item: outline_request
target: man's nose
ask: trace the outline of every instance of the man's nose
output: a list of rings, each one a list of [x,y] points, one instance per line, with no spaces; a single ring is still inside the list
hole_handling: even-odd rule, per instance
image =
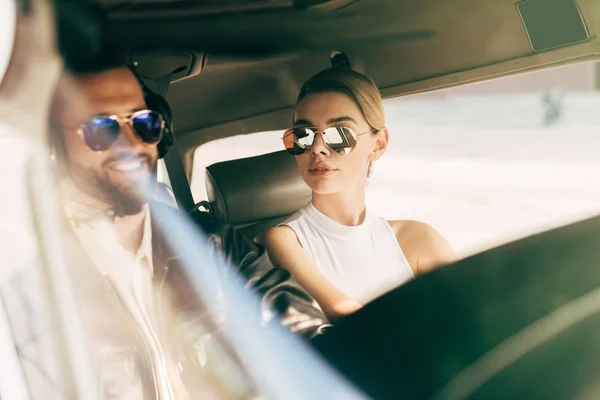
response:
[[[322,155],[329,156],[330,152],[329,148],[326,144],[324,138],[324,134],[321,132],[317,132],[314,139],[313,143],[311,147],[311,152],[312,152],[314,156],[316,156],[320,154]]]

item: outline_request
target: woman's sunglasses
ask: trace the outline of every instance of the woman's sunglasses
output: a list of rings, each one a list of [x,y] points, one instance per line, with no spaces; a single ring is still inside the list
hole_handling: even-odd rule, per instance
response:
[[[325,143],[333,152],[343,155],[351,153],[356,146],[358,137],[377,130],[374,129],[358,134],[350,128],[339,126],[330,127],[320,131],[315,128],[303,127],[292,128],[285,131],[282,139],[286,150],[293,155],[300,155],[310,149],[314,142],[317,133],[321,132]]]
[[[156,111],[148,110],[141,110],[133,113],[128,116],[106,115],[98,115],[91,118],[80,126],[78,132],[83,138],[88,147],[95,151],[102,151],[106,150],[117,141],[121,133],[121,124],[128,123],[139,138],[144,142],[148,144],[154,144],[161,140],[165,125],[164,117]]]

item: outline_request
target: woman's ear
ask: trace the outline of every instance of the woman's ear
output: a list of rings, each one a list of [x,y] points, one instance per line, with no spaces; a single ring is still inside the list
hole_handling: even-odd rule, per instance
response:
[[[369,157],[370,161],[375,161],[379,159],[385,152],[387,150],[389,138],[389,133],[387,128],[382,128],[376,132],[376,136],[375,145]]]

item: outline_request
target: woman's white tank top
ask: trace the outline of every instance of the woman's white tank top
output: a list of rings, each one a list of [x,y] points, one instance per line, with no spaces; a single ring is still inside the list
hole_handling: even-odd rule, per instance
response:
[[[398,243],[392,228],[386,220],[367,213],[363,224],[356,226],[345,226],[334,221],[319,211],[311,202],[282,224],[294,230],[301,244],[321,272],[339,289],[349,297],[361,304],[365,304],[411,279],[415,275]]]

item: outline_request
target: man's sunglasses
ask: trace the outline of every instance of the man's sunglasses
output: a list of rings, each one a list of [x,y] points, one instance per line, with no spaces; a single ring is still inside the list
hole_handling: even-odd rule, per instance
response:
[[[164,117],[156,111],[148,110],[141,110],[133,113],[128,116],[106,115],[97,115],[91,118],[80,126],[78,132],[83,138],[88,147],[95,151],[102,151],[106,150],[117,141],[121,132],[121,124],[128,123],[139,138],[144,142],[148,144],[154,144],[161,140],[164,130],[165,124]]]
[[[317,133],[321,132],[325,143],[333,152],[344,155],[351,153],[356,146],[358,137],[377,130],[374,129],[358,134],[350,128],[339,126],[333,126],[320,131],[315,128],[307,127],[298,127],[289,129],[285,131],[282,140],[287,151],[293,155],[299,155],[309,150],[313,144]]]

